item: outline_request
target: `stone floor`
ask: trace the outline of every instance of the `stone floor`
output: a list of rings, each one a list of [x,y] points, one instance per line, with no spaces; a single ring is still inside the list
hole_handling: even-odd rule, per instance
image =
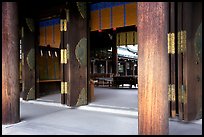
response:
[[[66,106],[59,103],[58,99],[60,99],[59,95],[48,96],[37,100],[31,101],[20,101],[20,116],[21,122],[16,124],[8,125],[2,125],[2,135],[138,135],[138,128],[137,95],[137,89],[119,89],[95,88],[95,101],[86,106],[83,106],[75,108],[71,108]],[[169,135],[202,135],[202,120],[193,121],[188,123],[181,122],[174,119],[169,119]]]

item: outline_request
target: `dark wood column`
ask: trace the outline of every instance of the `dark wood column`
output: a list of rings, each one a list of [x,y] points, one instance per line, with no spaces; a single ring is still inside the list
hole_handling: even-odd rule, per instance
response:
[[[115,76],[116,75],[118,74],[118,59],[117,52],[116,37],[116,32],[113,33],[112,44],[112,72]]]
[[[131,62],[132,75],[135,75],[135,69],[134,62]]]
[[[130,63],[125,60],[124,63],[124,73],[125,71],[124,75],[127,76],[127,63]]]
[[[18,7],[16,2],[2,2],[2,124],[11,124],[16,123],[20,121],[20,107],[19,109],[20,103],[20,93],[19,88],[20,90],[19,71],[19,48],[18,27]]]
[[[170,116],[171,117],[173,118],[176,117],[176,100],[177,102],[176,97],[177,90],[176,77],[176,59],[177,53],[175,49],[176,49],[178,47],[175,47],[176,40],[175,38],[177,35],[175,29],[175,2],[170,2],[169,5],[169,34],[167,35],[171,35],[171,45],[174,45],[175,48],[173,51],[173,48],[170,54],[169,52],[169,71],[170,75],[169,80],[169,85],[171,89],[170,97],[169,100]]]
[[[68,105],[73,107],[87,104],[87,92],[88,88],[87,83],[88,85],[87,78],[87,28],[87,21],[86,10],[87,3],[79,2],[72,2],[70,3],[69,4],[69,18],[67,31],[68,33],[68,40],[66,45],[68,45],[69,49],[69,89],[68,94],[70,101]]]
[[[144,134],[157,135],[163,135],[168,134],[169,129],[168,120],[169,115],[168,112],[168,86],[169,74],[168,57],[167,44],[168,22],[168,3],[164,2],[138,2],[137,6],[138,22],[138,43],[139,47],[138,56],[138,73],[139,77],[138,92],[139,113],[138,122],[139,134],[146,135]]]
[[[184,47],[186,47],[182,50],[178,51],[179,55],[183,57],[183,62],[179,62],[183,64],[183,69],[178,72],[183,74],[183,78],[180,80],[184,80],[183,81],[182,85],[179,85],[179,87],[180,92],[184,95],[181,98],[183,105],[184,121],[189,121],[197,119],[202,119],[202,65],[202,2],[183,2],[181,3],[180,3],[182,7],[181,15],[182,15],[180,37],[180,44]]]
[[[108,74],[108,60],[105,60],[105,73]]]

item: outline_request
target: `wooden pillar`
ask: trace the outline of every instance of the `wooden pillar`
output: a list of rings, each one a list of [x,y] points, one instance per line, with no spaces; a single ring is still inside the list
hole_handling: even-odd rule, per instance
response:
[[[168,11],[168,3],[162,2],[138,2],[137,6],[138,22],[138,43],[139,47],[138,54],[138,69],[139,79],[138,96],[139,110],[138,122],[139,134],[146,135],[144,134],[157,135],[168,134],[169,129],[168,120],[168,82],[169,78],[168,57],[167,45],[168,21],[167,15]]]
[[[113,33],[112,44],[112,73],[116,76],[118,73],[118,57],[117,52],[116,37],[116,32]]]
[[[130,64],[131,71],[131,75],[133,75],[134,77],[135,73],[135,69],[134,62],[131,61]]]
[[[179,80],[178,90],[180,94],[180,98],[181,108],[179,109],[183,113],[179,114],[181,118],[185,121],[189,121],[202,118],[202,2],[179,2],[178,5],[178,14],[181,18],[181,20],[178,20],[178,36],[180,32],[180,38],[178,38],[178,41],[180,41],[178,45],[178,55],[179,59],[178,62],[180,67],[179,67],[178,71],[179,77],[178,82]],[[181,46],[183,47],[185,48],[181,48]]]
[[[17,3],[15,2],[2,2],[2,124],[11,124],[16,123],[20,121],[20,107],[19,109],[20,103],[20,94],[19,87],[20,89],[19,72],[19,48],[18,27],[18,10]]]
[[[69,47],[69,86],[68,95],[70,100],[69,105],[70,106],[74,106],[86,105],[87,103],[87,92],[88,88],[87,83],[88,85],[87,78],[87,28],[87,20],[86,11],[85,11],[81,9],[86,9],[87,3],[79,2],[70,2],[69,5],[69,19],[67,33],[68,31],[68,39],[67,43]]]
[[[65,60],[63,59],[66,53],[67,49],[67,36],[66,38],[67,34],[67,25],[66,12],[64,8],[61,13],[60,20],[60,37],[61,41],[60,46],[61,51],[59,52],[61,52],[60,56],[61,60],[61,67],[60,65],[61,69],[61,104],[68,104],[66,103],[70,101],[67,100],[67,90],[65,85],[69,84],[68,83],[67,76],[69,69],[67,69],[68,67],[68,61],[66,58]]]
[[[108,60],[105,60],[105,73],[108,74]]]
[[[124,68],[125,76],[127,76],[127,63],[129,62],[125,61],[124,64]]]
[[[94,73],[98,73],[98,68],[96,63],[96,59],[94,62]]]

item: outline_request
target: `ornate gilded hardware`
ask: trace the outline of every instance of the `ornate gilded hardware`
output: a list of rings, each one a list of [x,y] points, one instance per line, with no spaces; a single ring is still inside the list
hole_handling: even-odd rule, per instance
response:
[[[168,37],[167,35],[168,39],[168,54],[175,54],[175,33],[168,33]]]
[[[69,82],[61,82],[61,94],[65,94],[69,93]]]
[[[64,28],[63,26],[65,32],[66,30],[67,32],[67,21],[68,20],[64,19]]]
[[[60,54],[61,52],[60,57],[61,55],[60,59],[60,63],[63,64],[67,64],[68,54],[68,53],[67,49],[61,49],[61,50]]]
[[[171,100],[174,101],[176,100],[175,91],[175,85],[173,83],[171,86]]]
[[[183,84],[179,89],[178,96],[179,94],[179,101],[185,104],[187,103],[187,93],[185,88]]]
[[[63,27],[64,22],[62,18],[60,21],[60,31],[63,31],[65,29],[63,28],[64,26]]]
[[[168,100],[171,101],[171,84],[169,84],[168,87]]]
[[[60,31],[67,31],[67,20],[65,19],[61,19],[60,22]]]
[[[63,82],[61,82],[61,94],[64,94],[65,92],[65,83]]]
[[[186,31],[179,31],[178,34],[178,53],[184,53],[184,52],[186,48]]]
[[[64,82],[64,93],[67,94],[67,90],[68,90],[67,87],[68,89],[68,85],[67,82]]]
[[[64,53],[64,49],[61,49],[60,52],[60,63],[63,64],[64,62],[64,55],[63,55]]]

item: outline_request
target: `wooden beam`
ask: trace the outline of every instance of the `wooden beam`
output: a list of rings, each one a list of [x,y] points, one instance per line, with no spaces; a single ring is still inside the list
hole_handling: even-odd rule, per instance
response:
[[[138,70],[139,78],[138,89],[139,117],[138,115],[139,129],[139,134],[145,135],[146,134],[152,135],[156,135],[168,134],[169,125],[168,124],[168,116],[169,118],[168,109],[168,84],[169,76],[167,44],[168,20],[167,16],[168,10],[168,3],[162,2],[138,2],[137,6],[138,20],[138,43],[139,47],[138,56]]]
[[[2,124],[12,124],[16,123],[20,121],[20,110],[19,105],[20,107],[20,101],[19,97],[20,93],[19,91],[20,87],[19,74],[19,51],[18,26],[18,10],[17,3],[15,2],[2,2]]]

